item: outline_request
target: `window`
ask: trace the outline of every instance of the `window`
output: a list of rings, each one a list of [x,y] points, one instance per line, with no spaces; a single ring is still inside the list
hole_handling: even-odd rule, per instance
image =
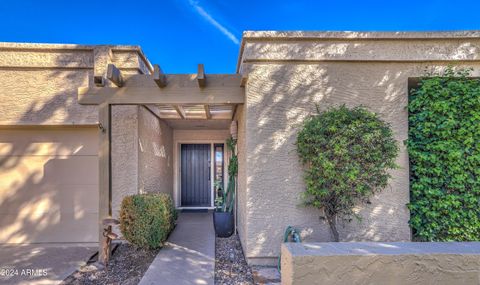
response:
[[[222,195],[222,192],[221,192],[224,188],[224,145],[222,144],[214,144],[214,166],[215,198],[216,198]]]

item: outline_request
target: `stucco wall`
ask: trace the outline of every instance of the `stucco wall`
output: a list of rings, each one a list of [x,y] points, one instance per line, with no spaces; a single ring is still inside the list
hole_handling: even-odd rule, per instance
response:
[[[151,192],[159,192],[173,194],[173,131],[167,124],[151,113],[157,111],[154,106],[149,107],[150,111],[144,106],[128,105],[118,106],[112,106],[112,211],[117,218],[122,200],[126,195]]]
[[[254,37],[244,39],[240,70],[248,75],[245,110],[246,128],[246,176],[242,178],[246,184],[245,241],[246,255],[250,263],[274,263],[280,249],[283,232],[289,224],[301,230],[303,238],[308,241],[330,241],[331,237],[327,225],[319,219],[319,211],[302,207],[300,195],[304,188],[302,173],[295,147],[296,135],[302,121],[316,111],[315,103],[323,110],[334,105],[344,104],[351,106],[364,105],[391,125],[400,147],[400,153],[397,159],[400,169],[392,171],[392,178],[388,187],[372,199],[372,204],[356,209],[363,219],[361,223],[354,221],[339,227],[341,240],[394,241],[410,241],[410,230],[408,225],[409,213],[405,205],[409,200],[409,174],[408,158],[403,142],[407,137],[408,78],[423,76],[426,65],[440,71],[453,62],[465,67],[474,67],[474,77],[480,74],[479,50],[480,42],[479,38],[431,39],[423,41],[400,38],[394,40],[377,38],[373,41],[366,39],[357,40],[354,35],[332,35],[337,39],[327,38],[321,33],[310,33],[308,38],[298,40],[287,33],[278,38],[259,39]]]
[[[238,163],[237,196],[237,229],[241,242],[244,252],[247,251],[245,247],[247,238],[246,226],[247,216],[246,218],[247,208],[246,177],[246,169],[247,165],[246,158],[246,135],[244,110],[243,105],[238,105],[234,120],[238,121],[237,122],[237,128],[238,132],[237,143]]]
[[[112,213],[115,218],[118,218],[121,203],[124,196],[138,193],[139,165],[139,140],[138,129],[139,121],[138,106],[128,105],[118,106],[112,106],[112,137],[111,149],[112,161]]]
[[[186,130],[174,129],[174,140],[176,143],[185,142],[192,142],[199,141],[197,142],[208,141],[223,141],[227,139],[230,135],[229,130]]]
[[[77,104],[77,87],[87,86],[92,83],[92,77],[94,73],[105,74],[107,63],[115,63],[123,72],[134,73],[148,73],[150,65],[139,48],[134,46],[96,46],[74,45],[34,44],[0,43],[0,110],[0,125],[92,125],[98,122],[97,106],[88,106]]]
[[[138,165],[139,169],[138,188],[141,193],[148,192],[156,192],[167,193],[173,196],[173,131],[165,122],[154,115],[144,107],[139,107],[138,135]],[[149,107],[154,109],[156,107]]]
[[[282,245],[282,285],[311,285],[320,284],[324,285],[355,284],[399,284],[403,285],[416,284],[442,284],[446,285],[455,284],[480,284],[480,243],[476,242],[469,243],[307,243],[301,244],[289,243]]]

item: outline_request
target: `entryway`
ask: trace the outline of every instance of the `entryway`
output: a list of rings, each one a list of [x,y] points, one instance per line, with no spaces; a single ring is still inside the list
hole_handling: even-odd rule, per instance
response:
[[[182,207],[211,207],[211,159],[210,154],[211,144],[181,144],[181,203]]]
[[[224,179],[224,143],[181,143],[180,148],[180,204],[182,208],[210,208],[214,206],[213,200],[216,196],[214,190],[219,187],[223,187]]]

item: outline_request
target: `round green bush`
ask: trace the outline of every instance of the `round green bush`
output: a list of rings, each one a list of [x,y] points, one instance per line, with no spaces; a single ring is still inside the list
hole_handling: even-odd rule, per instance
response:
[[[410,162],[411,179],[411,200],[409,207],[411,214],[410,224],[413,230],[414,240],[423,241],[480,241],[480,80],[476,78],[469,78],[469,70],[455,71],[449,67],[444,74],[430,75],[422,79],[419,86],[410,93],[408,109],[409,113],[409,136],[407,144]]]
[[[398,151],[398,147],[390,126],[373,113],[362,107],[357,107],[350,109],[344,106],[329,109],[307,119],[297,136],[297,150],[301,161],[305,167],[304,177],[306,188],[303,196],[305,205],[314,207],[322,210],[331,230],[334,241],[340,240],[336,229],[337,217],[350,222],[352,217],[357,217],[353,210],[356,205],[367,202],[374,193],[386,187],[390,176],[388,170],[396,167],[395,161]]]
[[[176,212],[171,196],[167,194],[159,193],[151,193],[147,194],[140,194],[128,196],[124,198],[121,205],[120,218],[120,229],[125,239],[136,246],[143,248],[153,249],[162,247],[168,236],[175,226]]]

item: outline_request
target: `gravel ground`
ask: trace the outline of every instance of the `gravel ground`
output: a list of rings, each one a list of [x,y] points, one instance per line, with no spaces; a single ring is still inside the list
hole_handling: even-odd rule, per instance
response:
[[[89,285],[100,284],[123,285],[134,285],[138,284],[151,263],[157,254],[159,250],[146,250],[138,249],[133,245],[126,243],[121,243],[113,253],[108,269],[102,270],[97,270],[95,266],[91,265],[84,266],[64,280],[60,285]]]
[[[242,285],[253,284],[253,278],[251,269],[246,263],[238,235],[233,235],[228,238],[216,238],[215,267],[215,284],[219,285],[240,284]]]

